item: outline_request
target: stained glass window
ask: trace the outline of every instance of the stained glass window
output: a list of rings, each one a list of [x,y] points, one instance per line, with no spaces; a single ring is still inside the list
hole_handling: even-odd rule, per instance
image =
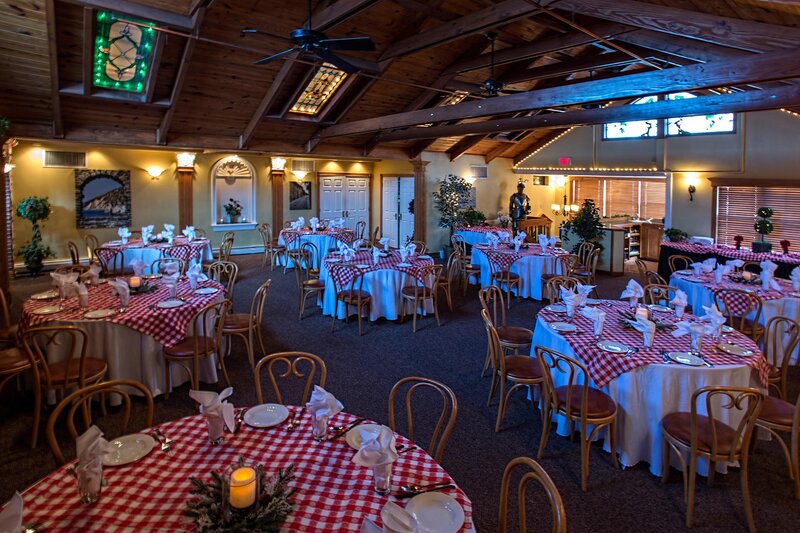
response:
[[[730,113],[724,114],[714,114],[672,118],[667,119],[666,135],[671,136],[711,133],[726,133],[733,132],[735,128],[734,114]],[[667,100],[678,100],[696,98],[696,96],[687,92],[681,92],[667,95]]]
[[[628,121],[605,124],[603,138],[608,139],[637,138],[645,138],[656,137],[658,133],[658,120],[646,120],[644,121]],[[632,105],[651,103],[656,102],[658,98],[657,96],[648,96],[632,101]]]
[[[95,48],[93,78],[95,87],[99,87],[140,93],[144,92],[147,73],[155,36],[154,23],[135,19],[106,11],[98,11],[96,18]],[[131,24],[137,22],[143,25]]]
[[[333,65],[325,63],[317,69],[317,71],[314,76],[308,84],[301,95],[291,109],[291,112],[312,115],[318,114],[322,107],[334,93],[348,74],[338,69]]]

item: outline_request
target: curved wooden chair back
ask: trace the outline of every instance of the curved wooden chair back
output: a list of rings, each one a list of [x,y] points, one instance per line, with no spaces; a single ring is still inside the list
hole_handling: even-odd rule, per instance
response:
[[[490,285],[480,289],[478,294],[481,305],[483,311],[486,311],[489,316],[491,323],[501,327],[506,326],[506,308],[502,291],[500,288],[494,285]],[[498,318],[498,308],[499,310],[499,321]]]
[[[372,242],[377,243],[379,239],[380,231],[380,226],[376,226],[372,234]]]
[[[714,303],[721,312],[727,316],[729,325],[740,331],[744,331],[748,329],[748,321],[756,326],[759,324],[761,314],[763,307],[763,301],[757,294],[740,289],[728,288],[715,290],[713,294]],[[741,314],[734,314],[730,309],[740,309],[743,301],[745,303],[745,307]]]
[[[163,274],[165,268],[170,268],[166,265],[177,265],[178,273],[181,276],[185,274],[186,268],[186,262],[181,259],[170,257],[162,257],[152,262],[150,268],[151,274],[161,273]]]
[[[220,260],[210,264],[207,268],[208,276],[213,280],[225,286],[227,298],[232,300],[239,269],[238,265],[233,262]]]
[[[311,242],[305,241],[300,246],[300,251],[305,268],[308,274],[311,269],[318,273],[320,271],[321,257],[317,246]]]
[[[77,245],[71,240],[67,242],[67,245],[72,265],[80,265],[80,254]]]
[[[711,420],[703,426],[710,428],[710,436],[704,436],[711,448],[711,456],[715,458],[727,457],[730,462],[737,460],[739,453],[747,453],[755,424],[763,402],[764,396],[758,389],[746,387],[705,386],[698,389],[693,393],[691,400],[691,433],[690,446],[694,452],[698,446],[698,418],[699,414],[706,416]],[[735,431],[732,441],[737,444],[732,446],[726,455],[720,452],[719,446],[716,421],[720,419],[721,412],[734,409],[742,412],[738,424],[734,425],[731,421],[736,420],[737,416],[728,415],[721,418]]]
[[[553,413],[558,413],[560,408],[562,412],[570,413],[574,412],[572,403],[574,398],[580,397],[580,418],[582,427],[586,425],[586,420],[588,412],[588,404],[589,376],[586,366],[576,359],[565,355],[546,347],[537,345],[535,351],[544,380],[543,389],[544,401],[548,402]],[[567,399],[563,405],[559,403],[554,377],[554,373],[567,374],[566,384],[567,391],[561,395]],[[580,390],[578,397],[572,393],[576,388]]]
[[[635,263],[637,270],[639,279],[639,283],[643,286],[649,283],[648,281],[647,274],[648,270],[647,265],[642,259],[636,258]]]
[[[198,239],[206,239],[207,237],[206,231],[204,229],[196,228],[195,231],[195,238]]]
[[[667,284],[648,284],[644,286],[644,300],[646,304],[658,304],[668,306],[670,301],[677,295],[677,289]]]
[[[661,275],[656,272],[647,270],[645,276],[645,282],[643,286],[649,284],[664,285],[668,285],[668,283]]]
[[[61,354],[67,354],[62,358],[66,363],[65,376],[77,376],[78,380],[66,380],[60,387],[63,392],[72,386],[84,387],[86,374],[85,367],[85,360],[87,356],[88,336],[87,332],[78,326],[69,326],[65,325],[57,326],[52,325],[30,328],[22,332],[22,344],[27,354],[34,373],[34,382],[43,388],[49,390],[54,389],[47,356],[48,349],[57,346]]]
[[[230,231],[223,233],[222,241],[229,240],[234,240],[235,238],[235,233],[231,231]]]
[[[257,364],[255,368],[255,379],[257,399],[259,404],[264,403],[261,382],[261,375],[262,367],[266,367],[271,384],[278,403],[283,404],[283,398],[275,374],[274,368],[276,364],[285,366],[285,371],[277,376],[279,379],[297,378],[301,380],[305,377],[305,384],[299,405],[305,405],[308,401],[317,374],[319,374],[317,385],[324,387],[326,382],[327,370],[325,363],[320,356],[305,352],[280,352],[265,356]]]
[[[424,292],[423,289],[427,289],[434,293],[439,282],[444,266],[440,264],[432,264],[419,267],[416,272],[418,282],[414,284],[415,290],[415,297],[419,297],[421,298]]]
[[[668,257],[668,262],[669,268],[671,273],[681,270],[691,269],[690,265],[695,262],[689,257],[684,255],[673,255]]]
[[[427,247],[425,242],[416,240],[414,241],[410,241],[409,244],[415,244],[416,248],[415,253],[421,255],[426,253],[427,251]]]
[[[468,257],[467,256],[467,251],[465,238],[461,234],[455,233],[451,236],[451,243],[454,249],[459,251],[464,258]]]
[[[87,252],[90,259],[97,258],[95,251],[100,245],[98,238],[94,234],[88,233],[84,235],[84,241],[87,248]]]
[[[100,263],[104,276],[121,276],[125,274],[124,255],[121,249],[113,252],[107,250],[102,250],[96,247],[94,254]]]
[[[553,528],[552,533],[567,533],[567,519],[564,504],[560,494],[555,484],[541,465],[531,458],[525,457],[517,457],[509,462],[505,469],[501,486],[498,526],[498,533],[508,533],[508,502],[511,478],[514,470],[519,466],[527,467],[518,485],[518,523],[519,531],[523,533],[527,531],[526,510],[526,492],[528,483],[532,481],[538,483],[544,490],[550,502]]]
[[[407,437],[413,441],[413,416],[412,401],[414,393],[420,390],[432,390],[439,394],[442,402],[442,407],[427,450],[437,462],[441,462],[444,450],[454,428],[458,412],[458,404],[456,396],[450,387],[438,381],[427,378],[414,376],[401,379],[392,387],[389,397],[389,427],[396,432],[395,403],[397,394],[408,385],[405,395],[405,404],[407,423]]]
[[[590,254],[595,250],[595,243],[588,241],[583,241],[578,247],[576,254],[578,258],[579,263],[588,269],[589,269]]]
[[[770,367],[777,372],[774,380],[770,379],[769,386],[775,388],[782,400],[787,400],[787,392],[788,370],[791,358],[800,339],[800,324],[791,318],[780,316],[776,316],[769,319],[766,325],[765,332],[763,352],[765,358]]]
[[[0,314],[2,314],[2,321],[3,329],[8,330],[11,328],[11,321],[10,308],[7,301],[4,291],[0,290]]]
[[[491,319],[488,309],[481,309],[481,317],[487,334],[489,359],[493,372],[498,372],[504,375],[506,368],[505,353],[502,347],[499,335],[497,331],[496,324]]]
[[[215,302],[211,302],[196,312],[189,323],[194,324],[193,333],[189,338],[193,339],[193,346],[195,357],[213,352],[217,347],[221,347],[224,320],[222,319],[228,312],[232,304],[230,298]]]
[[[105,401],[105,396],[110,394],[119,396],[124,409],[122,420],[122,433],[126,435],[131,413],[132,403],[129,392],[130,388],[136,389],[146,400],[145,427],[151,427],[153,423],[154,402],[151,393],[147,387],[137,381],[127,380],[112,380],[81,388],[66,396],[55,408],[48,418],[46,429],[46,438],[57,464],[62,465],[66,462],[55,434],[55,424],[63,411],[67,411],[66,421],[68,430],[73,441],[78,438],[78,432],[75,426],[75,414],[79,407],[82,411],[84,426],[88,429],[91,425],[91,400],[99,394],[101,401]]]
[[[227,262],[230,261],[231,252],[234,242],[234,238],[230,237],[224,239],[220,247],[219,252],[219,260]]]
[[[560,289],[563,288],[574,291],[577,285],[578,280],[574,278],[566,276],[555,276],[548,279],[546,283],[546,290],[547,296],[551,304],[561,301],[561,294]]]
[[[272,280],[270,278],[257,289],[251,302],[250,316],[253,317],[257,327],[261,327],[266,300],[270,289]]]
[[[363,220],[358,220],[355,226],[355,238],[358,239],[363,239],[366,231],[366,227],[367,225],[365,221]]]
[[[599,248],[594,248],[589,254],[587,258],[587,262],[586,266],[588,271],[590,275],[590,280],[594,280],[596,273],[597,265],[601,251]]]
[[[263,243],[265,251],[271,249],[273,245],[273,235],[272,230],[270,224],[266,223],[260,223],[257,227]]]
[[[460,270],[460,263],[462,256],[458,250],[454,250],[449,257],[444,271],[445,275],[445,282],[452,284],[455,279],[459,276]]]
[[[64,274],[75,273],[82,274],[88,271],[88,267],[83,265],[73,264],[72,265],[59,267],[54,270],[54,272],[60,274]]]

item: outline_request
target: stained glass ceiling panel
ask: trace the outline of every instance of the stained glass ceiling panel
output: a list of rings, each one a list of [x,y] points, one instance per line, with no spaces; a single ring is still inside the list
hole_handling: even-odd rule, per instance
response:
[[[308,84],[301,95],[291,109],[290,112],[310,115],[316,115],[345,79],[348,74],[325,62],[317,71],[314,76]]]
[[[106,11],[98,11],[96,18],[95,48],[93,74],[93,86],[102,88],[141,93],[145,91],[145,84],[155,36],[154,23],[140,20]],[[142,25],[134,24],[129,22],[136,22]]]

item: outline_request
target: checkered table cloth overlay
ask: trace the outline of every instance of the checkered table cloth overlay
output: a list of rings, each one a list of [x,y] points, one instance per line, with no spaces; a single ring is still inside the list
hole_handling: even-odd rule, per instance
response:
[[[642,348],[643,335],[634,329],[626,329],[620,324],[621,312],[629,310],[629,303],[625,301],[612,301],[612,307],[600,306],[607,314],[604,324],[602,339],[618,342],[631,347],[639,347],[639,352],[627,357],[606,352],[597,347],[593,335],[592,321],[576,312],[573,322],[583,334],[569,333],[561,333],[574,351],[587,367],[590,377],[598,387],[603,388],[619,375],[648,364],[663,364],[662,351],[688,351],[690,347],[690,338],[688,334],[677,338],[672,336],[671,331],[656,332],[652,348]],[[754,352],[753,356],[741,357],[727,354],[713,347],[710,339],[704,339],[703,354],[704,358],[713,365],[748,365],[758,372],[760,382],[766,389],[769,367],[758,346],[748,337],[738,332],[726,334],[726,339]],[[555,313],[544,308],[538,314],[538,318],[547,323],[567,320],[564,313]],[[654,312],[654,318],[660,322],[677,323],[674,313]],[[695,321],[700,320],[693,315],[685,314],[682,320]]]
[[[352,245],[355,240],[355,231],[348,229],[332,229],[328,228],[323,231],[312,232],[310,229],[304,229],[300,231],[292,230],[280,230],[280,236],[287,246],[291,245],[295,240],[302,236],[313,235],[324,235],[329,236],[348,245]]]
[[[778,253],[755,253],[749,250],[742,249],[738,250],[735,247],[727,245],[710,245],[692,244],[685,242],[674,242],[662,241],[660,245],[685,252],[701,254],[715,254],[732,259],[740,259],[744,261],[753,261],[760,262],[766,260],[783,263],[800,265],[800,253],[794,252],[788,254]]]
[[[365,273],[380,270],[397,270],[416,277],[420,281],[422,281],[419,271],[421,267],[434,264],[433,259],[428,256],[421,256],[417,254],[412,258],[408,256],[406,262],[412,266],[397,266],[402,262],[398,250],[390,250],[388,257],[380,257],[378,263],[374,263],[371,250],[361,250],[356,252],[354,259],[344,263],[335,260],[342,257],[338,254],[329,254],[325,259],[326,266],[328,271],[338,287],[348,287],[354,278],[352,270],[341,268],[336,268],[342,265],[364,265],[368,267],[360,269]]]
[[[792,292],[791,282],[778,278],[774,278],[782,287],[782,291],[774,290],[765,291],[761,289],[761,284],[754,285],[735,282],[729,280],[724,277],[722,283],[716,284],[713,274],[703,274],[699,276],[692,275],[685,275],[674,273],[673,276],[677,276],[680,279],[694,283],[699,283],[710,291],[715,294],[722,289],[736,289],[743,290],[754,293],[764,301],[775,300],[789,297]],[[738,294],[728,294],[728,311],[735,316],[740,316],[746,312],[749,306],[749,300],[746,296]]]
[[[243,425],[238,434],[225,433],[225,443],[218,446],[208,445],[207,426],[202,416],[198,415],[169,422],[158,427],[175,442],[167,455],[157,446],[142,460],[126,466],[104,468],[104,475],[109,485],[103,488],[99,501],[91,505],[82,504],[79,499],[77,481],[61,467],[23,493],[25,505],[24,523],[40,523],[42,531],[188,531],[193,529],[193,522],[183,515],[191,486],[189,478],[195,477],[208,481],[212,470],[220,472],[243,456],[248,460],[263,464],[269,476],[293,463],[296,478],[289,485],[297,492],[290,498],[296,507],[282,527],[282,531],[320,532],[359,531],[364,518],[368,518],[380,524],[380,510],[389,499],[403,505],[403,500],[374,493],[371,469],[352,464],[351,459],[355,453],[342,438],[334,441],[316,442],[312,439],[309,415],[305,415],[299,427],[292,433],[285,431],[285,424],[269,429],[256,429]],[[393,467],[393,493],[401,485],[454,481],[428,454],[419,448],[399,456]],[[472,529],[472,504],[461,489],[441,491],[454,497],[465,510],[464,531]],[[347,424],[355,419],[353,415],[341,413],[331,418],[331,425]],[[398,444],[411,445],[408,439],[398,436]]]
[[[199,283],[199,287],[213,287],[223,291],[208,295],[199,295],[192,291],[188,281],[179,282],[177,294],[187,299],[182,306],[171,309],[161,309],[157,307],[151,307],[168,298],[168,290],[159,279],[148,281],[158,287],[155,291],[139,295],[131,294],[127,311],[100,320],[123,325],[152,337],[157,341],[167,347],[171,347],[185,338],[192,318],[201,308],[220,297],[224,292],[223,286],[211,280]],[[88,320],[83,318],[84,311],[119,308],[119,297],[111,295],[111,287],[108,283],[89,288],[89,305],[87,310],[80,310],[76,295],[68,299],[63,303],[64,310],[51,315],[36,315],[31,312],[41,307],[58,304],[60,300],[29,300],[24,303],[21,324],[23,329],[42,325],[51,322],[68,322]]]
[[[494,226],[457,226],[455,229],[459,231],[468,231],[480,233],[495,233],[498,235],[506,234],[511,235],[511,231],[510,230]]]
[[[513,248],[509,248],[506,243],[499,243],[497,249],[492,249],[488,244],[478,244],[473,247],[486,255],[489,262],[497,271],[505,271],[510,269],[512,264],[523,257],[528,256],[540,256],[553,260],[556,256],[569,253],[565,251],[558,251],[542,254],[542,248],[537,244],[529,244],[527,249],[521,249],[517,253]]]
[[[192,258],[198,256],[209,244],[209,239],[194,239],[190,243],[186,237],[176,237],[173,241],[172,245],[165,243],[152,243],[144,246],[141,239],[134,239],[129,241],[127,245],[105,243],[98,249],[97,253],[103,260],[108,261],[117,253],[132,248],[150,248],[162,251],[164,255],[183,260],[187,262]]]

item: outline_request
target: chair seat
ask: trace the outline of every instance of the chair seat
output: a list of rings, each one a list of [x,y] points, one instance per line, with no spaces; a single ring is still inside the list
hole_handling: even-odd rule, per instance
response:
[[[471,271],[480,272],[481,269],[480,266],[473,264],[465,264],[463,268],[467,271]]]
[[[766,396],[758,420],[774,425],[779,425],[791,427],[795,410],[795,405],[779,398],[771,396]]]
[[[402,295],[406,297],[413,298],[417,295],[422,298],[431,298],[433,292],[431,288],[427,286],[406,286],[401,289]]]
[[[248,330],[254,321],[251,315],[243,313],[239,313],[237,314],[232,314],[224,316],[223,327],[223,332],[231,330]]]
[[[527,328],[508,326],[504,326],[496,328],[501,343],[505,343],[517,345],[530,345],[532,341],[533,332]],[[536,359],[528,357],[530,359]]]
[[[21,350],[17,348],[10,348],[0,351],[0,374],[20,372],[30,367],[30,361],[27,355]]]
[[[10,341],[15,339],[17,335],[18,331],[18,325],[14,324],[7,328],[0,328],[0,340],[6,341]]]
[[[502,272],[498,272],[492,273],[491,278],[493,279],[497,279],[505,281],[509,279],[512,281],[519,280],[520,275],[509,271],[504,271]]]
[[[325,283],[317,277],[312,279],[304,280],[303,283],[304,288],[311,288],[324,289]]]
[[[364,291],[355,291],[340,291],[337,295],[337,300],[343,301],[347,303],[355,303],[360,299],[362,302],[371,298],[370,292]]]
[[[527,355],[510,355],[505,357],[506,372],[509,377],[513,378],[531,380],[537,380],[542,379],[541,369],[536,358],[531,357]]]
[[[51,376],[51,384],[58,387],[66,382],[75,382],[79,381],[79,360],[73,360],[69,368],[69,374],[67,377],[67,361],[63,361],[47,365]],[[108,366],[106,361],[100,359],[88,357],[84,359],[84,379],[91,381],[95,380],[104,374],[107,370]]]
[[[691,412],[678,412],[666,415],[662,420],[662,426],[664,431],[687,446],[691,446]],[[734,443],[736,432],[733,428],[722,422],[714,420],[717,437],[717,453],[723,455],[730,454],[735,445],[738,448],[738,443]],[[708,453],[711,453],[711,444],[713,439],[711,427],[711,419],[703,415],[697,415],[698,450]]]
[[[572,277],[587,277],[591,275],[591,272],[587,270],[576,270],[578,271],[574,271],[569,275]]]
[[[171,357],[178,357],[185,358],[194,356],[194,348],[195,346],[194,337],[188,337],[175,345],[164,349],[164,355]],[[209,347],[208,353],[216,351],[216,339],[212,337],[197,337],[197,347],[202,350],[205,346]],[[201,351],[200,355],[205,355],[205,353]]]
[[[616,413],[617,407],[613,399],[601,391],[593,388],[589,388],[587,396],[587,418],[608,418]],[[580,415],[582,403],[582,386],[573,386],[570,393],[568,386],[563,386],[555,388],[555,393],[560,406],[566,408],[567,394],[571,396],[570,400],[571,415],[576,416]]]

